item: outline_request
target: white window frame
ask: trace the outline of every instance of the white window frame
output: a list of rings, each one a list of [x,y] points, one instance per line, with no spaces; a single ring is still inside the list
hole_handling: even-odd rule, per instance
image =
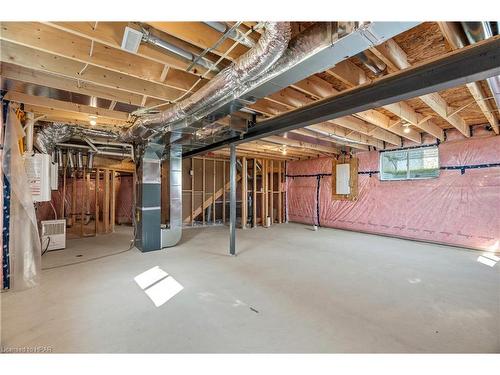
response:
[[[379,153],[379,181],[399,181],[414,180],[418,180],[431,179],[438,178],[440,174],[440,167],[439,148],[436,144],[435,146],[427,146],[417,147],[405,149],[399,149],[383,151]],[[438,160],[437,175],[435,176],[411,177],[410,176],[409,159],[409,155],[411,151],[416,149],[420,149],[423,148],[435,148],[436,150]],[[406,154],[406,178],[384,178],[382,166],[383,154],[400,152],[405,150]]]

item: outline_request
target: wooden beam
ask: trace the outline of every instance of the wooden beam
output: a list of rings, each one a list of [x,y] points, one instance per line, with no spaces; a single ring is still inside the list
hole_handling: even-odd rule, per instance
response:
[[[89,126],[89,115],[84,113],[72,112],[65,111],[52,108],[36,106],[26,103],[24,107],[26,111],[32,112],[38,115],[44,115],[44,120],[47,121],[61,122],[65,122],[69,124],[76,124],[84,126]],[[102,117],[97,117],[96,122],[97,125],[110,126],[119,128],[128,125],[128,123],[118,120],[111,119]]]
[[[334,89],[332,85],[326,81],[314,75],[309,77],[290,86],[306,94],[314,97],[317,99],[321,99],[327,97],[332,96],[338,93],[338,90]]]
[[[426,132],[432,135],[441,141],[444,141],[444,130],[441,128],[428,118],[421,114],[416,112],[409,105],[404,102],[399,102],[384,106],[384,108],[397,115],[401,118],[405,120],[409,123],[416,127],[421,129]]]
[[[216,216],[216,200],[217,198],[215,197],[216,183],[216,165],[217,161],[215,160],[213,160],[213,187],[212,185],[213,190],[212,193],[213,197],[212,216],[212,223],[215,224]]]
[[[2,24],[2,31],[0,39],[69,59],[141,79],[158,83],[176,89],[184,90],[183,88],[169,82],[166,76],[162,79],[165,63],[156,62],[118,48],[111,48],[105,45],[58,29],[45,24],[34,22],[10,22]],[[180,59],[183,71],[189,64],[187,60]],[[192,84],[196,81],[197,77],[192,74],[188,77]],[[171,55],[164,54],[165,59],[171,59]]]
[[[354,82],[355,86],[361,85],[372,81],[368,78],[363,70],[348,60],[345,60],[340,62],[332,68],[325,72],[344,83],[347,87],[352,87]]]
[[[298,160],[307,158],[311,158],[314,156],[306,155],[296,155],[292,156],[287,154],[286,156],[273,154],[272,155],[268,152],[264,150],[259,150],[251,148],[245,149],[241,149],[239,144],[238,151],[240,156],[245,156],[249,158],[262,158],[280,160]],[[230,153],[228,149],[222,149],[214,151],[213,150],[213,154],[228,157]],[[314,158],[318,157],[318,155],[315,155]]]
[[[262,227],[266,227],[266,197],[267,193],[266,186],[266,159],[262,159],[261,162],[261,215],[261,223]]]
[[[95,175],[95,230],[96,236],[99,232],[99,208],[100,210],[99,201],[99,197],[100,175],[100,171],[97,167]]]
[[[291,132],[294,133],[314,138],[321,141],[329,142],[335,144],[348,145],[353,148],[361,150],[368,150],[368,146],[365,144],[354,143],[357,141],[355,139],[349,138],[353,143],[344,142],[337,139],[321,133],[317,131],[322,129],[316,128],[313,126],[308,127],[303,129],[298,129]],[[329,134],[336,135],[348,138],[347,135],[341,135],[335,133],[347,133],[343,129],[339,131],[337,127],[330,125],[331,127],[336,129],[332,132],[332,131],[328,132]],[[358,138],[362,137],[365,139],[370,138],[365,136],[358,134]],[[383,150],[383,144],[380,140],[379,143],[382,147]]]
[[[70,78],[54,74],[32,69],[17,65],[11,64],[7,62],[1,62],[0,67],[2,77],[10,79],[38,85],[90,96],[111,100],[113,102],[119,102],[136,105],[140,105],[142,97],[142,95],[132,93],[112,88],[102,86],[89,82],[80,81],[74,78]],[[109,109],[113,109],[110,105]]]
[[[444,99],[437,93],[424,95],[419,97],[421,100],[442,118],[462,133],[465,137],[470,137],[470,131],[464,120],[456,114],[452,116],[448,116],[452,111]],[[406,54],[392,38],[381,45],[376,47],[378,51],[392,61],[393,65],[400,69],[405,69],[411,66],[407,58]]]
[[[260,141],[249,142],[238,146],[238,148],[244,151],[258,153],[262,153],[261,157],[269,159],[282,160],[292,160],[289,158],[309,156],[318,157],[322,153],[317,151],[307,149],[307,150],[297,148],[293,146],[287,147],[287,152],[285,156],[282,151],[278,150],[279,146],[278,144],[270,142],[263,140],[258,140]]]
[[[302,81],[293,86],[297,88],[302,94],[288,88],[281,91],[279,93],[265,99],[287,107],[287,111],[315,101],[304,96],[304,93],[320,99],[340,93],[327,82],[315,76],[308,77],[309,82]],[[340,126],[347,127],[341,124],[350,125],[350,129],[355,130],[371,137],[396,145],[401,145],[401,139],[397,136],[389,131],[382,129],[378,131],[370,133],[374,126],[366,123],[362,126],[359,123],[360,120],[353,116],[347,116],[334,120],[327,121],[327,122],[340,124]],[[268,107],[263,107],[261,102],[260,107],[254,109],[266,111],[268,115],[273,116],[280,113],[279,109]],[[364,132],[360,128],[370,128]],[[397,129],[401,132],[405,129]],[[375,123],[375,128],[378,126]]]
[[[391,126],[391,118],[373,109],[366,111],[354,115],[361,118],[366,121],[397,134],[402,137],[409,139],[417,143],[421,143],[421,135],[413,129],[405,129],[405,127],[401,125],[395,126]],[[370,80],[362,69],[347,60],[337,65],[331,70],[327,72],[333,75],[349,87],[355,87],[370,82]]]
[[[278,176],[277,174],[278,182],[278,223],[282,223],[282,172],[282,162],[278,160]]]
[[[67,160],[66,158],[66,163],[63,164],[63,186],[61,204],[60,217],[61,219],[66,218],[65,212],[66,192],[66,186],[67,180],[66,182],[67,177],[66,172],[67,174]]]
[[[85,210],[86,192],[86,168],[84,165],[81,183],[81,188],[80,207],[80,214],[81,212],[80,221],[80,236],[83,237],[84,235],[84,218]]]
[[[203,198],[203,202],[202,205],[198,206],[193,212],[193,217],[196,217],[205,211],[209,206],[213,204],[213,200],[216,199],[220,198],[223,194],[225,188],[225,190],[229,189],[230,182],[227,182],[223,187],[218,190],[214,194],[207,198],[208,199]],[[185,218],[184,219],[184,223],[188,223],[190,221],[190,217],[189,216]],[[236,179],[237,182],[239,182],[241,178],[241,174],[237,174]]]
[[[241,173],[242,177],[242,181],[241,185],[242,189],[242,196],[241,221],[242,229],[245,229],[247,224],[248,210],[248,176],[247,178],[248,172],[247,159],[244,155],[241,159],[242,163],[242,171]]]
[[[109,169],[105,169],[104,172],[104,190],[103,207],[104,233],[108,233],[109,231],[110,218],[109,214],[110,202],[110,173]]]
[[[177,38],[204,49],[214,46],[222,35],[202,22],[147,22],[153,27]],[[235,43],[232,39],[227,39],[215,48],[212,52],[220,56],[222,56]],[[239,45],[226,56],[231,60],[235,59],[247,51],[247,47]]]
[[[253,228],[257,227],[257,159],[253,157],[252,183],[253,184],[252,189],[252,226]]]
[[[296,140],[282,137],[278,136],[271,136],[263,139],[269,142],[290,146],[309,149],[329,154],[338,154],[339,152],[337,148],[324,146]]]
[[[71,223],[72,227],[76,228],[77,210],[76,203],[77,183],[76,170],[73,170],[72,180],[71,203]]]
[[[124,74],[105,69],[92,65],[88,65],[68,58],[55,55],[46,52],[34,50],[25,46],[14,44],[8,41],[2,40],[0,46],[2,53],[0,57],[2,62],[8,62],[28,68],[52,73],[86,82],[90,82],[102,86],[114,89],[118,89],[136,94],[143,95],[166,101],[174,100],[183,94],[183,90],[172,88],[162,84],[141,79]]]
[[[225,189],[226,183],[226,161],[223,161],[223,210],[222,208],[223,223],[227,222],[226,221],[226,187]]]
[[[375,110],[371,109],[366,111],[360,112],[354,115],[363,120],[376,125],[384,129],[392,132],[419,144],[423,143],[422,142],[421,135],[416,131],[414,129],[410,129],[408,133],[405,132],[405,127],[401,124],[394,126],[393,121],[387,116]]]
[[[111,172],[111,187],[110,195],[111,193],[110,202],[111,205],[110,210],[110,228],[111,232],[115,232],[116,211],[116,186],[115,175],[116,173],[113,169]]]
[[[96,107],[58,100],[42,96],[34,96],[14,91],[10,91],[5,95],[5,99],[11,101],[44,108],[88,115],[92,115],[109,119],[113,119],[121,121],[125,123],[129,120],[130,115],[126,112],[122,112]]]
[[[202,220],[202,224],[205,225],[205,210],[209,205],[209,203],[206,207],[204,203],[206,199],[206,162],[204,158],[202,161],[202,203],[203,201],[201,208]],[[195,215],[194,214],[195,218],[199,213]],[[195,210],[195,214],[196,212],[198,210]],[[208,199],[207,202],[209,201]]]
[[[195,158],[190,158],[191,166],[190,170],[191,180],[191,200],[190,219],[190,223],[192,227],[194,224],[194,208],[195,202],[194,204],[195,194],[195,183],[194,162]]]
[[[267,227],[267,218],[269,215],[269,164],[270,160],[264,160],[263,177],[264,183],[263,194],[265,198],[264,203],[264,222],[263,226]]]
[[[93,22],[45,22],[45,24],[68,33],[90,40],[115,49],[121,49],[121,45],[124,32],[126,26],[130,26],[135,27],[127,22],[100,22],[97,28],[93,28]],[[156,47],[145,43],[141,43],[137,52],[135,55],[156,63],[168,65],[173,68],[172,71],[183,79],[194,76],[192,74],[184,71],[189,64],[189,62],[177,56],[165,53]],[[202,49],[166,34],[159,35],[155,31],[155,34],[170,43],[195,54],[201,53]],[[197,66],[197,74],[205,73],[206,69]],[[212,77],[214,73],[209,73],[207,77]]]
[[[270,199],[269,203],[269,207],[270,213],[269,213],[271,225],[274,224],[274,161],[270,159],[269,164],[270,162],[269,169],[269,186],[270,184],[269,191],[269,199]]]

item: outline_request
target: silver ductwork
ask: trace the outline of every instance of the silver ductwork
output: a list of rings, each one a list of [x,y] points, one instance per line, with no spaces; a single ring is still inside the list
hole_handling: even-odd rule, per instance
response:
[[[42,153],[50,154],[54,149],[57,144],[69,141],[73,137],[79,136],[84,137],[96,137],[110,139],[116,139],[119,133],[109,130],[92,129],[79,126],[68,125],[68,124],[55,122],[55,123],[49,125],[45,125],[37,131],[34,137],[34,143],[37,149]]]
[[[379,59],[374,55],[369,54],[365,51],[355,56],[369,69],[369,70],[377,76],[384,74],[387,68],[386,64]]]
[[[239,29],[234,29],[229,32],[228,37],[233,40],[249,48],[254,48],[255,42]],[[221,22],[204,22],[205,24],[219,32],[223,34],[227,32],[231,29],[225,23]]]
[[[123,137],[126,140],[149,138],[152,134],[166,131],[174,127],[181,128],[189,125],[202,115],[198,115],[216,107],[217,103],[231,100],[237,97],[234,93],[248,87],[248,82],[263,74],[277,61],[286,49],[290,38],[290,22],[266,22],[265,30],[255,47],[251,49],[222,71],[199,90],[189,97],[176,104],[171,108],[160,113],[139,118]]]
[[[318,22],[313,25],[291,40],[287,49],[273,66],[262,75],[255,78],[244,86],[240,86],[232,95],[234,100],[221,99],[203,112],[196,113],[197,121],[189,126],[195,129],[201,128],[242,108],[247,105],[296,83],[316,73],[325,71],[338,63],[385,41],[419,24],[419,22],[376,22],[360,24],[353,22],[334,23],[330,22]],[[196,148],[204,141],[196,137],[192,137],[189,143],[185,143],[185,147]],[[178,130],[174,123],[166,127],[163,131],[174,131]]]
[[[170,217],[170,223],[168,228],[161,228],[161,248],[170,247],[175,246],[180,241],[182,234],[182,146],[173,144],[170,148],[169,153],[169,171]]]
[[[494,36],[491,26],[489,22],[486,22],[463,22],[461,23],[464,30],[466,36],[470,44],[473,44],[479,41],[487,39]],[[490,89],[494,98],[497,108],[500,108],[500,76],[494,76],[487,79],[487,82]],[[497,28],[498,31],[498,25]]]
[[[150,44],[163,49],[184,59],[190,62],[196,61],[195,65],[196,64],[212,71],[218,72],[220,70],[210,60],[204,57],[199,57],[192,53],[183,49],[160,38],[152,34],[144,28],[142,28],[142,41],[146,43]]]

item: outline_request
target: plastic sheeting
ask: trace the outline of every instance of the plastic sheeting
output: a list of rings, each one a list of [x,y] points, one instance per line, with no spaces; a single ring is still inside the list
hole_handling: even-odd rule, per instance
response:
[[[25,170],[23,159],[18,146],[18,140],[22,138],[24,134],[21,124],[13,110],[9,108],[7,115],[4,144],[4,157],[2,161],[2,166],[4,173],[10,184],[11,189],[10,204],[10,237],[9,244],[11,289],[20,290],[36,286],[39,281],[41,257],[41,248],[36,217],[30,187]]]
[[[356,202],[332,200],[331,179],[331,159],[326,158],[288,163],[287,175],[312,175],[308,177],[287,177],[288,220],[310,224],[317,224],[328,227],[394,236],[492,251],[499,251],[500,223],[500,167],[494,166],[476,169],[472,166],[500,163],[500,136],[451,141],[439,145],[440,165],[440,176],[434,179],[399,181],[380,181],[378,173],[370,175],[366,172],[379,172],[379,152],[374,151],[355,154],[359,159],[359,196]],[[461,167],[466,166],[471,169],[446,169],[446,167]],[[316,174],[325,174],[318,178]]]

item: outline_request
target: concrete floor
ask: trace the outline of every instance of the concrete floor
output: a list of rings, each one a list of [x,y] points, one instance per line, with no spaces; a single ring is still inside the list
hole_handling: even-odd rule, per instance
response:
[[[500,266],[489,267],[476,261],[481,252],[324,228],[314,233],[308,225],[284,224],[267,229],[261,228],[237,231],[238,257],[227,257],[228,230],[224,227],[185,230],[182,244],[172,249],[142,254],[135,249],[120,254],[66,267],[43,270],[41,287],[21,292],[2,293],[2,346],[7,347],[49,345],[57,352],[500,352]],[[70,241],[67,250],[45,254],[42,267],[47,268],[127,249],[131,235],[131,228],[117,227],[117,233],[89,239]],[[160,266],[185,288],[160,307],[156,307],[133,278],[154,266]]]

